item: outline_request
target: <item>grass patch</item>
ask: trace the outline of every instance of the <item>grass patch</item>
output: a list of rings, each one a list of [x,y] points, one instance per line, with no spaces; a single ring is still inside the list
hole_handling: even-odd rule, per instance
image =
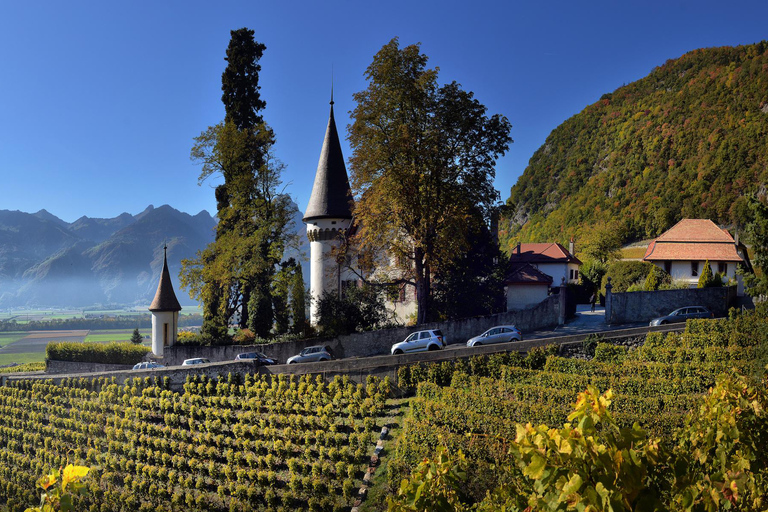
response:
[[[17,331],[13,332],[6,332],[0,333],[0,347],[3,347],[26,337],[30,333],[22,331]]]
[[[382,512],[387,510],[386,497],[397,493],[397,489],[389,489],[387,475],[388,455],[394,450],[396,440],[401,431],[404,412],[408,405],[409,398],[387,399],[388,414],[377,422],[379,428],[385,425],[389,426],[389,432],[385,441],[384,449],[380,458],[378,466],[373,474],[366,498],[359,507],[359,512]]]
[[[5,365],[13,363],[26,364],[24,363],[45,362],[45,352],[37,352],[35,353],[10,353],[8,354],[0,353],[0,365]]]
[[[642,259],[645,254],[647,247],[627,247],[621,249],[621,259]]]

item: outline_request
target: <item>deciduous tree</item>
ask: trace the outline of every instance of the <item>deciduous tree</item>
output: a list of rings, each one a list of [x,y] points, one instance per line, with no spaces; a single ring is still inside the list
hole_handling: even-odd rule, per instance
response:
[[[455,82],[439,86],[437,80],[438,70],[427,68],[427,56],[421,53],[418,44],[400,48],[396,37],[378,51],[365,74],[369,87],[353,96],[357,104],[352,113],[353,121],[349,128],[349,139],[354,152],[351,158],[352,184],[358,196],[354,214],[360,228],[358,236],[364,250],[385,248],[397,263],[402,279],[416,287],[418,307],[417,323],[427,321],[431,291],[431,280],[439,265],[449,262],[467,249],[468,224],[477,220],[472,214],[478,208],[485,220],[500,194],[493,188],[495,160],[508,149],[510,124],[503,115],[486,116],[487,108]]]

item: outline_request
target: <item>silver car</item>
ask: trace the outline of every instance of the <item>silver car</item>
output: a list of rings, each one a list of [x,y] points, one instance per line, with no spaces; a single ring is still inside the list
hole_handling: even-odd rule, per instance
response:
[[[205,364],[210,363],[210,360],[206,358],[190,358],[192,359],[187,359],[183,361],[182,366],[186,366],[200,364]]]
[[[164,365],[154,362],[141,362],[134,365],[133,370],[144,370],[149,369],[164,368]]]
[[[435,330],[428,330],[411,333],[404,341],[394,344],[391,348],[391,355],[396,355],[413,352],[438,350],[444,348],[446,344],[444,337],[440,329]]]
[[[496,326],[489,329],[483,333],[467,341],[467,347],[471,347],[480,346],[488,344],[503,343],[514,341],[522,341],[522,334],[520,330],[513,325],[507,325],[505,326]]]
[[[309,362],[329,361],[333,358],[328,347],[324,346],[311,346],[305,348],[297,355],[291,357],[287,360],[287,364],[291,364]]]
[[[649,326],[654,326],[663,325],[671,323],[685,322],[687,319],[710,318],[714,318],[714,314],[707,309],[701,306],[689,306],[674,310],[668,315],[651,320]]]

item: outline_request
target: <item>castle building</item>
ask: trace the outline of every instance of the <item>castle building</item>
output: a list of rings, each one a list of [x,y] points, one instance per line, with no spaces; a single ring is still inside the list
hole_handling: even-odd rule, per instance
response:
[[[179,311],[182,309],[175,294],[167,264],[167,246],[164,246],[164,254],[163,267],[155,296],[149,308],[152,318],[152,352],[157,357],[163,357],[164,347],[174,345],[177,339]]]
[[[353,199],[335,122],[333,108],[333,99],[331,99],[330,114],[309,202],[302,221],[307,224],[307,234],[310,244],[310,324],[316,325],[318,317],[318,303],[324,292],[333,292],[341,294],[345,281],[356,281],[356,277],[348,266],[334,257],[334,250],[340,246],[340,240],[348,231],[352,223],[352,211]]]

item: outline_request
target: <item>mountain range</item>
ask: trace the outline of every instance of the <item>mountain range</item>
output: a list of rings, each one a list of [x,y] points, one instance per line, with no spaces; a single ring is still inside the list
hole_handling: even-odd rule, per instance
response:
[[[507,251],[519,242],[567,242],[569,237],[586,238],[595,228],[615,230],[625,243],[657,236],[683,218],[708,218],[721,225],[739,230],[752,219],[746,196],[766,197],[768,181],[768,43],[694,50],[655,68],[646,77],[609,92],[553,130],[529,161],[529,165],[512,189],[500,227],[500,240]]]
[[[166,243],[169,268],[174,278],[177,296],[183,305],[194,303],[180,288],[177,278],[183,259],[192,257],[214,239],[215,220],[206,210],[192,216],[165,205],[155,208],[151,205],[136,216],[124,213],[114,218],[96,218],[82,217],[69,224],[43,209],[33,214],[16,211],[0,210],[0,307],[34,306],[39,307],[78,307],[103,304],[141,305],[150,303],[156,290],[163,262],[163,248]]]

